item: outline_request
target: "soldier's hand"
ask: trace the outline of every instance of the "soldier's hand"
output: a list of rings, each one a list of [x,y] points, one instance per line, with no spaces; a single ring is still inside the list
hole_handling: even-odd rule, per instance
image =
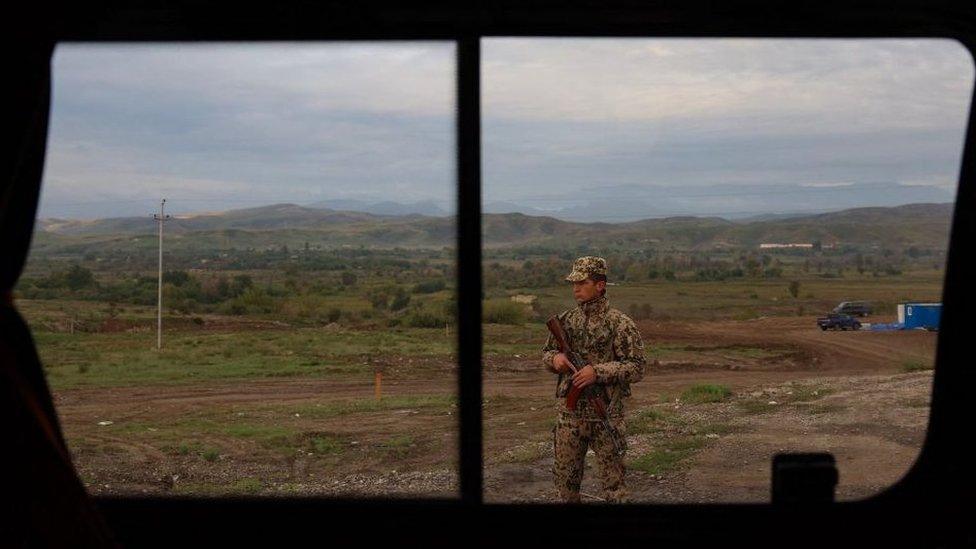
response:
[[[587,365],[574,374],[572,380],[574,386],[578,388],[583,388],[595,382],[596,380],[596,373],[592,365]]]
[[[553,361],[553,367],[556,372],[562,374],[571,371],[571,363],[567,356],[563,353],[559,353],[554,356]]]

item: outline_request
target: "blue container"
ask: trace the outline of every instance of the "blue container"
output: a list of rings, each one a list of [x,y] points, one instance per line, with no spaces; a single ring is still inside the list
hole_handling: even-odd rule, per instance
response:
[[[904,303],[904,324],[906,329],[915,329],[919,328],[931,330],[938,330],[940,321],[942,303]]]

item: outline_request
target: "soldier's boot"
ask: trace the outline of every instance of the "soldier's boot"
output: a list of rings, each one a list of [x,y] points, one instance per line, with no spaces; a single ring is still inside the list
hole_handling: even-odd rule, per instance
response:
[[[581,503],[581,496],[579,491],[574,492],[566,490],[560,489],[558,498],[561,503],[572,504],[576,504]]]

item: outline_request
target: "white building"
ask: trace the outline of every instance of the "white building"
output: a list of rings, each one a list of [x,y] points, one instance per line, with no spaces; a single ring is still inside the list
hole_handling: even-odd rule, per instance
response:
[[[798,248],[813,249],[813,243],[762,243],[758,246],[762,249],[794,248]]]

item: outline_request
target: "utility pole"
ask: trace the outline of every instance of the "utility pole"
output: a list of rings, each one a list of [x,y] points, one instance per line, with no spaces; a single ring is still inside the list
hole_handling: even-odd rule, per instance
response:
[[[158,222],[159,244],[158,269],[158,296],[157,319],[157,350],[161,349],[162,333],[162,272],[163,244],[163,223],[172,217],[165,214],[164,211],[166,199],[164,197],[161,201],[159,214],[154,214],[154,219]]]

